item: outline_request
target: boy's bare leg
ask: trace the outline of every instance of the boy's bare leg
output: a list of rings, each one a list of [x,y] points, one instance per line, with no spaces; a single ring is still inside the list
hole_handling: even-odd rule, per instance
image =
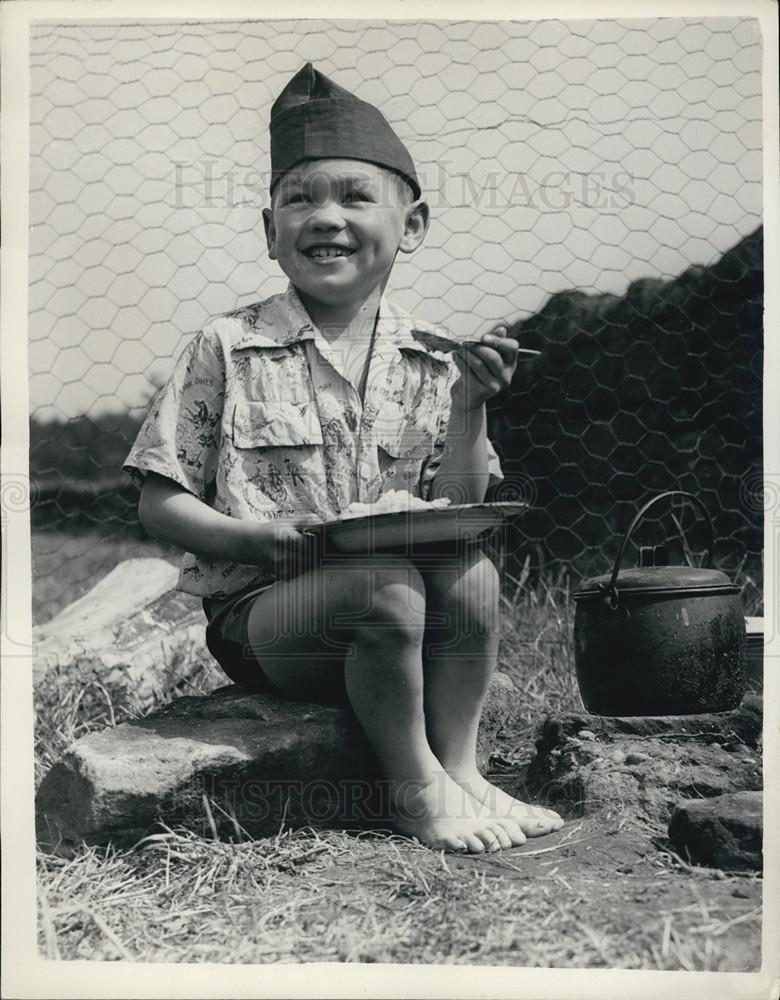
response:
[[[487,687],[496,663],[499,640],[499,578],[493,562],[477,547],[469,547],[462,559],[444,559],[434,567],[419,563],[426,588],[428,610],[434,621],[437,614],[443,618],[443,625],[430,625],[425,638],[425,709],[428,737],[431,749],[453,779],[497,816],[515,820],[527,836],[539,836],[560,828],[564,822],[556,812],[515,799],[485,779],[476,767],[477,731]]]
[[[289,695],[310,700],[329,700],[329,693],[345,686],[349,700],[370,741],[391,788],[398,829],[435,848],[479,852],[520,844],[525,837],[513,821],[500,821],[450,777],[435,756],[427,740],[423,704],[422,643],[425,625],[425,595],[422,581],[412,562],[382,558],[366,568],[345,560],[336,568],[321,567],[277,584],[257,598],[249,617],[250,645],[270,680]]]

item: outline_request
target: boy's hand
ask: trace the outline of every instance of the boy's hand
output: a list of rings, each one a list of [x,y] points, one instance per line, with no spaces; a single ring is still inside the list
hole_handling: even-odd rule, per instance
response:
[[[477,342],[470,342],[453,355],[459,359],[462,377],[453,386],[453,399],[467,410],[476,409],[492,397],[510,385],[517,365],[518,353],[518,342],[509,336],[507,326],[499,325]]]
[[[314,514],[304,514],[293,520],[282,520],[256,525],[256,553],[259,563],[270,563],[274,573],[278,579],[290,579],[315,567],[319,561],[319,538],[316,534],[305,531],[307,526],[321,523]]]

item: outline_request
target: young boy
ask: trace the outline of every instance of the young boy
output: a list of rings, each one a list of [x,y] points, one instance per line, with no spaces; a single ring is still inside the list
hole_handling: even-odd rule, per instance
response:
[[[478,545],[460,546],[455,558],[400,556],[319,560],[310,524],[339,517],[353,501],[372,503],[394,488],[428,500],[448,496],[456,503],[483,501],[490,474],[501,475],[486,433],[485,401],[511,383],[518,348],[502,326],[453,356],[433,348],[417,335],[436,332],[394,308],[383,297],[397,252],[412,253],[424,240],[430,218],[410,155],[381,113],[307,65],[292,78],[273,106],[271,118],[271,207],[264,212],[268,250],[290,280],[287,292],[213,320],[189,344],[151,408],[125,465],[141,485],[139,518],[151,533],[186,550],[179,587],[204,597],[209,647],[230,678],[250,688],[275,690],[303,700],[331,700],[345,693],[389,781],[398,830],[438,849],[480,852],[506,848],[561,827],[557,813],[516,801],[480,776],[474,758],[482,703],[497,656],[499,580],[494,565]]]

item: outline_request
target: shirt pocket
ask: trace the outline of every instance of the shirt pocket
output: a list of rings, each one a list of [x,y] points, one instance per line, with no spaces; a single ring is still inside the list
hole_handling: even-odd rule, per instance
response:
[[[236,449],[262,449],[283,447],[320,446],[324,443],[317,410],[314,405],[283,402],[241,401],[235,405],[232,424],[232,440]]]

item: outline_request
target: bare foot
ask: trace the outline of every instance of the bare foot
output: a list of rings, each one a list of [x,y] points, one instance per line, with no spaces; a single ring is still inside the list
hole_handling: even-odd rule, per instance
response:
[[[556,811],[539,806],[535,806],[514,798],[488,781],[476,769],[468,772],[451,772],[451,777],[464,791],[478,801],[494,817],[502,821],[514,821],[527,837],[541,836],[558,830],[564,825],[564,821]]]
[[[392,796],[396,828],[405,835],[414,837],[433,849],[476,853],[491,852],[521,844],[526,838],[519,824],[511,817],[498,817],[442,771],[426,783],[410,783],[396,788]]]

